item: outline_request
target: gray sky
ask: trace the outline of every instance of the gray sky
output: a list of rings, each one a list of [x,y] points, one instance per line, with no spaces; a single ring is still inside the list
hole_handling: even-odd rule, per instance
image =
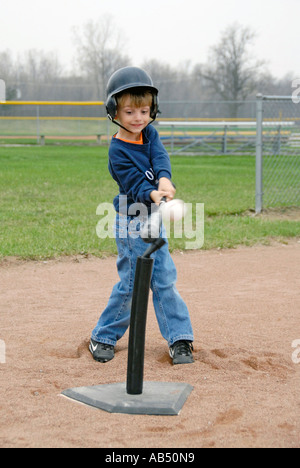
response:
[[[238,0],[213,0],[209,1],[193,0],[72,0],[0,0],[0,50],[10,49],[14,58],[26,50],[33,49],[56,51],[61,62],[69,69],[75,54],[71,30],[73,26],[79,26],[91,19],[97,19],[106,14],[113,15],[116,26],[123,32],[126,39],[126,53],[132,60],[132,64],[138,66],[146,59],[154,58],[171,65],[176,65],[187,60],[193,64],[206,62],[209,47],[216,44],[219,40],[221,32],[230,24],[237,22],[243,26],[249,26],[258,34],[253,50],[257,58],[266,60],[268,68],[275,77],[281,78],[289,72],[300,78],[300,55],[299,36],[300,0],[252,0],[245,2]]]

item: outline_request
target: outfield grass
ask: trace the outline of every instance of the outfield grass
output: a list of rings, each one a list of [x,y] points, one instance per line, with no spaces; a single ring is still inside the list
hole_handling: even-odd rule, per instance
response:
[[[99,239],[96,234],[96,226],[100,218],[95,212],[101,202],[111,202],[118,190],[107,169],[107,147],[92,147],[46,146],[44,147],[0,147],[0,257],[15,256],[25,258],[42,259],[75,254],[91,254],[99,256],[117,253],[114,239]],[[172,158],[173,179],[178,189],[177,196],[190,203],[205,203],[205,238],[204,249],[235,247],[239,245],[252,245],[256,243],[268,243],[272,239],[281,239],[300,236],[300,221],[285,219],[267,219],[263,217],[254,217],[250,210],[254,210],[255,161],[253,156],[235,156],[193,157],[176,156]],[[170,249],[185,249],[185,239],[171,238]]]

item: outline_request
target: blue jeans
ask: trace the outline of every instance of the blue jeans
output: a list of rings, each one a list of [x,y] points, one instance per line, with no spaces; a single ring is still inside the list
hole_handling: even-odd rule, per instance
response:
[[[115,346],[117,342],[125,333],[130,323],[131,304],[132,298],[137,257],[142,256],[148,246],[140,237],[136,217],[117,214],[115,229],[115,233],[118,252],[117,265],[120,281],[114,287],[108,303],[92,333],[92,339],[98,342],[109,344]],[[161,234],[167,243],[159,250],[152,255],[154,262],[151,283],[151,289],[153,293],[153,302],[156,316],[161,334],[171,347],[178,340],[194,341],[192,326],[187,306],[176,289],[177,271],[169,251],[164,227]]]

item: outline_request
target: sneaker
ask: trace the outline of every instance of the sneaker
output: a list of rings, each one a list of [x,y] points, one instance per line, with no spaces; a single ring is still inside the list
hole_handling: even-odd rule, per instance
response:
[[[193,346],[191,342],[181,340],[183,341],[178,341],[173,344],[169,349],[170,355],[173,360],[173,364],[185,364],[194,363],[193,355],[192,354]]]
[[[104,343],[95,342],[92,338],[89,345],[89,349],[93,357],[96,361],[104,363],[109,361],[113,359],[114,357],[114,347],[115,346]]]

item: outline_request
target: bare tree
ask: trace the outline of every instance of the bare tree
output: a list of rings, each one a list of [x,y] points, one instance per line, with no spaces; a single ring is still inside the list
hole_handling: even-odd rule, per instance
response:
[[[142,68],[148,72],[152,79],[155,86],[159,88],[160,99],[167,100],[173,99],[172,92],[177,82],[177,71],[167,64],[156,59],[150,59],[142,63]]]
[[[62,74],[62,68],[58,60],[57,56],[55,52],[45,52],[41,50],[31,49],[22,54],[22,60],[18,64],[18,70],[19,74],[27,77],[27,79],[33,83],[49,83],[54,81],[58,79]]]
[[[55,92],[57,84],[63,73],[63,69],[59,61],[55,52],[46,52],[42,50],[31,49],[24,52],[18,59],[15,66],[16,69],[14,81],[16,86],[21,93],[23,98],[25,95],[27,99],[42,100],[55,99]]]
[[[80,68],[80,74],[84,76],[89,76],[94,82],[96,87],[98,99],[104,99],[106,84],[110,76],[115,70],[124,66],[130,65],[130,59],[120,52],[124,46],[124,39],[121,40],[121,34],[115,26],[112,15],[104,15],[101,20],[95,21],[91,20],[86,23],[81,29],[73,28],[74,39],[77,50],[77,62]]]
[[[8,50],[4,50],[0,52],[0,77],[3,79],[7,80],[13,75],[14,71],[14,65],[12,60],[10,51]]]
[[[252,44],[256,34],[247,27],[244,28],[237,24],[234,24],[226,29],[222,35],[219,43],[211,49],[211,53],[207,65],[202,67],[198,71],[200,76],[205,78],[210,84],[214,91],[223,99],[229,101],[244,101],[255,89],[258,76],[264,62],[254,60],[249,53],[249,49]],[[239,105],[237,102],[230,105],[230,113],[232,117],[236,117]]]

